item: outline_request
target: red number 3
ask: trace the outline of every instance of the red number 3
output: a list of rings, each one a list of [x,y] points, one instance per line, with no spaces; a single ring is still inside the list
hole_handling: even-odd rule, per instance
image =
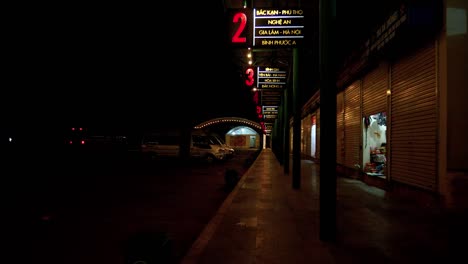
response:
[[[254,73],[255,73],[253,69],[252,68],[248,68],[245,73],[247,74],[247,80],[246,78],[245,82],[247,86],[252,86],[254,83]]]

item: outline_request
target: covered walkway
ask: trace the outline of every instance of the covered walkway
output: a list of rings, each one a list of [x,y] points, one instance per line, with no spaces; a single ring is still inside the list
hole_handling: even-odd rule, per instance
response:
[[[320,240],[319,235],[320,228],[319,217],[320,212],[319,199],[319,165],[309,160],[301,160],[301,188],[297,190],[292,188],[291,173],[286,174],[271,149],[264,149],[251,167],[244,175],[195,242],[181,263],[185,264],[254,263],[419,263],[457,263],[464,262],[465,240],[468,234],[466,211],[452,211],[433,205],[423,206],[407,197],[391,195],[385,191],[368,185],[361,181],[342,177],[337,178],[337,240],[333,243],[327,243]]]

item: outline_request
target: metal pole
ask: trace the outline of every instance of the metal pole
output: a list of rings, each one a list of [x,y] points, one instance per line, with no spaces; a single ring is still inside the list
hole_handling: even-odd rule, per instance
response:
[[[284,165],[283,169],[285,174],[289,174],[289,163],[290,165],[289,158],[290,147],[289,140],[290,142],[289,127],[289,98],[288,94],[289,88],[290,90],[289,85],[286,85],[286,87],[284,91],[283,99],[284,103],[283,120],[284,123],[283,128],[283,161]]]
[[[283,132],[283,127],[284,121],[283,123],[284,113],[283,115],[284,109],[284,98],[282,98],[278,113],[278,118],[275,122],[275,127],[274,125],[275,131],[275,136],[273,139],[272,143],[275,148],[274,147],[276,155],[277,153],[277,158],[282,166],[284,165],[284,155],[283,151],[284,149],[282,139],[284,139]]]
[[[301,184],[301,150],[300,146],[301,140],[301,104],[300,100],[301,96],[300,90],[300,78],[301,78],[299,61],[300,57],[300,52],[301,48],[294,48],[293,51],[293,111],[294,109],[293,116],[293,164],[292,187],[295,189],[299,189]]]
[[[336,0],[319,0],[319,59],[320,81],[320,128],[321,126],[320,143],[321,149],[325,151],[320,152],[320,239],[329,242],[334,242],[336,238],[336,140],[336,72],[336,64],[334,56],[335,50],[335,41],[334,36],[335,32]]]

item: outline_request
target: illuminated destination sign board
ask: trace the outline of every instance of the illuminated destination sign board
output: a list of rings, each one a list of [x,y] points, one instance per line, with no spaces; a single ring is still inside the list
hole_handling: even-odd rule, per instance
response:
[[[261,93],[261,104],[265,106],[278,106],[280,105],[283,92],[281,89],[281,91],[275,90],[262,90]]]
[[[263,131],[266,135],[270,135],[273,128],[273,126],[274,124],[270,122],[262,122],[264,121],[260,122],[261,127]]]
[[[228,31],[230,35],[231,45],[237,47],[266,47],[270,48],[279,47],[294,47],[302,45],[304,38],[304,11],[301,9],[252,9],[245,8],[241,9],[230,9],[228,13]]]
[[[303,10],[299,9],[254,9],[253,12],[254,25],[253,40],[253,46],[262,47],[293,47],[301,44],[304,37],[304,17]]]
[[[263,119],[266,120],[275,120],[278,116],[278,106],[263,106]]]
[[[274,90],[279,90],[284,89],[287,81],[287,72],[281,68],[273,67],[250,67],[244,70],[244,81],[245,85],[249,88],[253,88],[255,87],[259,89],[265,90],[269,89]]]
[[[265,106],[273,107],[276,111],[281,102],[287,78],[287,72],[281,69],[274,67],[258,67],[254,68],[250,67],[245,72],[246,74],[245,83],[247,87],[252,88],[256,85],[258,89],[253,90],[253,100],[256,106],[256,112],[257,116],[260,120],[271,119],[275,119],[278,114],[270,112],[274,110],[269,108],[269,112],[265,113]]]
[[[257,70],[257,87],[260,89],[282,89],[286,88],[287,75],[286,71],[279,68],[271,67],[258,67]]]
[[[265,129],[264,129],[267,134],[271,134],[271,130],[273,129],[273,125],[275,125],[273,123],[265,122],[264,125]]]

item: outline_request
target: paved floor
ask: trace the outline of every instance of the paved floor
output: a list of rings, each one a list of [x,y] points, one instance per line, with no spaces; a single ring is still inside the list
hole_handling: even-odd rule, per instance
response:
[[[0,263],[65,264],[137,264],[131,260],[143,258],[149,264],[152,257],[165,263],[179,263],[200,233],[230,193],[225,183],[225,170],[229,168],[243,175],[250,168],[245,160],[254,160],[256,150],[237,150],[236,155],[228,161],[209,164],[197,161],[181,163],[179,159],[163,159],[152,161],[143,161],[137,153],[126,153],[121,157],[110,157],[101,153],[95,156],[85,155],[56,157],[53,153],[31,160],[26,159],[21,155],[0,167],[0,215]],[[164,234],[170,242],[166,244]]]
[[[422,206],[407,197],[392,195],[381,189],[370,186],[361,181],[338,176],[337,185],[337,235],[336,242],[322,242],[319,237],[320,226],[319,219],[319,165],[307,160],[301,160],[301,188],[297,190],[292,188],[291,173],[285,175],[284,170],[270,149],[265,149],[246,173],[195,242],[181,263],[186,264],[237,263],[421,263],[466,263],[464,252],[468,248],[465,240],[468,234],[467,221],[468,212],[462,211],[450,210],[432,205]]]

